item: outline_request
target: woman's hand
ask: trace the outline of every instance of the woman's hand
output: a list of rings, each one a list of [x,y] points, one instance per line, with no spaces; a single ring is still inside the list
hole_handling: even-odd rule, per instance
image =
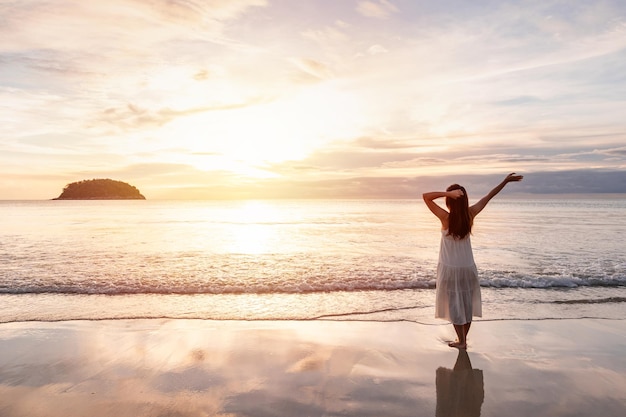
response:
[[[456,199],[463,196],[464,194],[462,190],[460,189],[456,189],[451,191],[446,192],[446,196],[452,198],[452,199]]]
[[[506,182],[504,183],[512,182],[522,181],[523,177],[522,175],[515,175],[515,173],[512,173],[508,175],[507,176],[504,181]]]

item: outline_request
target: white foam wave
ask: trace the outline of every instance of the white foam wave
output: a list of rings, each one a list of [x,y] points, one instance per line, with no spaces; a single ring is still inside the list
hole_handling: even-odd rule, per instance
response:
[[[431,289],[436,287],[434,277],[409,271],[400,272],[395,274],[357,271],[340,277],[333,274],[325,275],[274,275],[268,274],[261,278],[247,279],[243,277],[227,277],[223,275],[210,277],[186,275],[185,279],[154,276],[152,279],[127,277],[123,279],[112,277],[101,277],[97,279],[57,278],[52,283],[48,280],[26,279],[0,283],[0,293],[16,294],[39,293],[80,294],[266,294],[278,293],[297,294],[324,292],[387,291],[407,289]],[[626,276],[609,277],[605,276],[590,277],[525,275],[513,273],[499,274],[495,272],[481,273],[481,286],[496,288],[533,288],[537,289],[589,287],[611,287],[626,286]]]

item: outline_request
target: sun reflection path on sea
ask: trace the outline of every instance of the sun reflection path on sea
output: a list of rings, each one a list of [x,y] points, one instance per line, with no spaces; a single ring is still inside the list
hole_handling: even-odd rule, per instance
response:
[[[279,239],[280,234],[278,228],[274,226],[278,223],[286,222],[277,206],[261,201],[245,201],[238,207],[231,211],[230,234],[224,237],[226,245],[224,249],[231,253],[248,254],[260,254],[268,252],[281,252],[280,246],[286,244]]]
[[[139,240],[134,249],[144,252],[163,253],[199,253],[254,255],[288,253],[308,250],[313,241],[305,237],[311,233],[318,234],[317,228],[309,229],[303,234],[303,222],[310,225],[310,216],[316,216],[315,211],[306,209],[294,202],[278,204],[270,201],[246,200],[247,201],[209,202],[184,202],[172,205],[160,212],[152,213],[138,220],[146,226],[141,228],[143,236],[139,238],[134,236],[129,239]],[[175,207],[175,220],[171,211]],[[128,235],[125,244],[129,242]]]
[[[148,202],[140,215],[135,213],[114,220],[106,218],[110,225],[103,232],[103,245],[111,241],[119,243],[119,249],[161,258],[165,255],[180,257],[208,256],[218,254],[260,256],[265,255],[310,255],[318,259],[324,259],[329,256],[369,256],[373,253],[392,255],[407,252],[406,248],[417,248],[410,251],[413,256],[422,255],[422,247],[415,247],[419,242],[427,248],[436,246],[436,242],[430,245],[417,241],[413,209],[408,203],[382,204],[368,201],[358,202],[295,200],[268,201],[262,200],[225,201]],[[408,228],[413,232],[405,234],[403,239],[398,238],[398,230],[407,230],[407,215],[409,219]]]

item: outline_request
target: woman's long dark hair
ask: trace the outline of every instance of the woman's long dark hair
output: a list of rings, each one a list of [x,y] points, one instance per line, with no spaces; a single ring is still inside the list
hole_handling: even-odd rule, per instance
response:
[[[462,239],[471,233],[472,221],[469,210],[469,204],[466,189],[458,184],[454,184],[449,186],[446,191],[450,191],[458,189],[463,190],[463,195],[455,199],[446,197],[446,205],[450,211],[448,222],[448,235],[452,235],[456,239]]]

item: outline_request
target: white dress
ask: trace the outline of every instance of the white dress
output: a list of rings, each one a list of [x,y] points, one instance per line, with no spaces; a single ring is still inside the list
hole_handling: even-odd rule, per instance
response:
[[[477,269],[475,264],[469,235],[462,239],[455,239],[443,229],[440,247],[439,259],[437,269],[435,317],[448,320],[454,324],[461,325],[471,322],[473,316],[482,317],[481,295]]]

